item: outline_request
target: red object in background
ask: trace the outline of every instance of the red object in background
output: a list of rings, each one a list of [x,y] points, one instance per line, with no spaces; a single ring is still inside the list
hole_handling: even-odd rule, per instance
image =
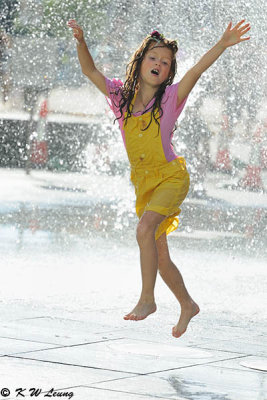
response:
[[[250,189],[263,189],[263,183],[261,177],[261,172],[262,168],[258,166],[249,165],[246,170],[246,174],[242,181],[242,187]]]
[[[266,169],[267,169],[267,148],[262,148],[261,151],[261,163],[263,168]]]
[[[245,236],[249,239],[253,240],[258,231],[258,225],[263,218],[264,220],[264,216],[265,212],[263,209],[256,209],[254,213],[253,218],[249,218],[248,223],[245,228]]]
[[[47,162],[48,158],[48,153],[47,144],[45,140],[44,141],[45,135],[45,127],[46,123],[45,123],[48,113],[48,106],[47,99],[45,99],[42,103],[40,108],[39,115],[39,119],[37,127],[38,139],[40,140],[33,140],[32,145],[31,158],[31,162],[35,164],[44,164]]]
[[[225,171],[231,171],[232,167],[229,149],[227,148],[220,150],[217,153],[216,160],[216,164],[215,164],[217,169]]]
[[[30,219],[29,222],[29,227],[32,232],[33,235],[40,227],[40,225],[37,219]]]
[[[34,163],[39,164],[43,164],[47,162],[48,155],[47,144],[45,141],[39,141],[41,142],[35,141],[32,142],[32,143],[31,162]]]
[[[40,117],[45,118],[47,117],[48,113],[48,109],[47,100],[45,99],[41,105],[40,111],[39,113]]]
[[[262,171],[261,156],[262,132],[262,128],[258,127],[255,131],[253,135],[252,144],[250,154],[250,159],[249,164],[246,169],[245,177],[238,182],[243,188],[251,190],[264,190],[263,182],[261,176]]]

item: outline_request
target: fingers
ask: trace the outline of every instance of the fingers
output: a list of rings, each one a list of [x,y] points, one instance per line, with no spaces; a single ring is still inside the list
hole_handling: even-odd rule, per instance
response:
[[[77,25],[76,20],[72,19],[70,19],[67,23],[68,26]]]
[[[75,19],[72,19],[68,20],[67,24],[72,24],[73,23],[77,24],[76,20]]]
[[[72,19],[67,22],[67,26],[73,30],[73,35],[76,40],[81,41],[83,37],[83,31],[81,27],[77,24],[76,20]]]
[[[250,37],[246,37],[248,38],[244,38],[240,39],[240,42],[245,41],[250,39]]]
[[[76,20],[69,20],[67,23],[67,24],[70,28],[75,29],[81,30],[81,27],[77,24]]]
[[[242,20],[233,28],[239,31],[239,33],[243,34],[242,35],[250,29],[250,23],[244,24],[246,25],[241,26],[245,21],[244,19]]]
[[[245,19],[242,20],[238,23],[236,25],[234,28],[234,29],[238,29],[245,21]]]
[[[245,34],[249,29],[250,31],[250,27],[248,23],[247,25],[246,25],[241,29],[243,30],[240,30],[241,35]]]

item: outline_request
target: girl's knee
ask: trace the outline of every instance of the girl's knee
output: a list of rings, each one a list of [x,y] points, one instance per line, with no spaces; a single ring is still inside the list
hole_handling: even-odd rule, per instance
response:
[[[149,221],[150,220],[140,220],[137,226],[136,232],[136,236],[138,243],[142,243],[145,239],[152,237],[155,237],[155,233],[157,226]]]
[[[155,239],[155,233],[158,226],[166,217],[157,213],[153,211],[146,211],[142,216],[137,226],[136,235],[138,243],[139,243],[146,239],[151,237],[152,235]]]

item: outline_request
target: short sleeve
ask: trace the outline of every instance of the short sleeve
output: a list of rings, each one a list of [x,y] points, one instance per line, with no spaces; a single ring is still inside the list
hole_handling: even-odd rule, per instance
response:
[[[179,107],[177,107],[178,90],[178,87],[180,82],[178,82],[174,84],[169,86],[165,89],[165,93],[164,98],[162,102],[163,110],[166,114],[171,114],[173,119],[174,117],[176,121],[177,120],[183,109],[185,105],[188,98],[188,95],[179,105]]]
[[[114,113],[116,117],[120,117],[121,115],[119,108],[119,104],[122,96],[121,95],[121,89],[123,85],[123,82],[119,80],[115,79],[110,80],[109,78],[105,77],[106,87],[108,95],[108,97],[106,97],[106,99],[111,109]]]

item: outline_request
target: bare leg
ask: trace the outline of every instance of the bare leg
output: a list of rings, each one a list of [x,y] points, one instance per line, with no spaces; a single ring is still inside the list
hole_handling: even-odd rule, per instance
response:
[[[140,251],[140,257],[142,281],[142,289],[140,298],[138,303],[134,309],[123,318],[126,320],[141,320],[146,318],[150,314],[156,311],[156,307],[154,295],[154,290],[158,267],[158,259],[157,248],[155,238],[155,232],[158,225],[166,218],[164,216],[152,211],[147,211],[142,216],[137,227],[137,239]]]
[[[172,334],[175,337],[179,337],[186,331],[188,324],[193,317],[200,311],[199,307],[193,300],[189,294],[185,286],[181,273],[171,260],[170,257],[167,242],[166,234],[163,234],[157,241],[158,259],[159,263],[158,266],[161,277],[173,293],[179,302],[181,307],[181,314],[178,323],[173,327]]]

